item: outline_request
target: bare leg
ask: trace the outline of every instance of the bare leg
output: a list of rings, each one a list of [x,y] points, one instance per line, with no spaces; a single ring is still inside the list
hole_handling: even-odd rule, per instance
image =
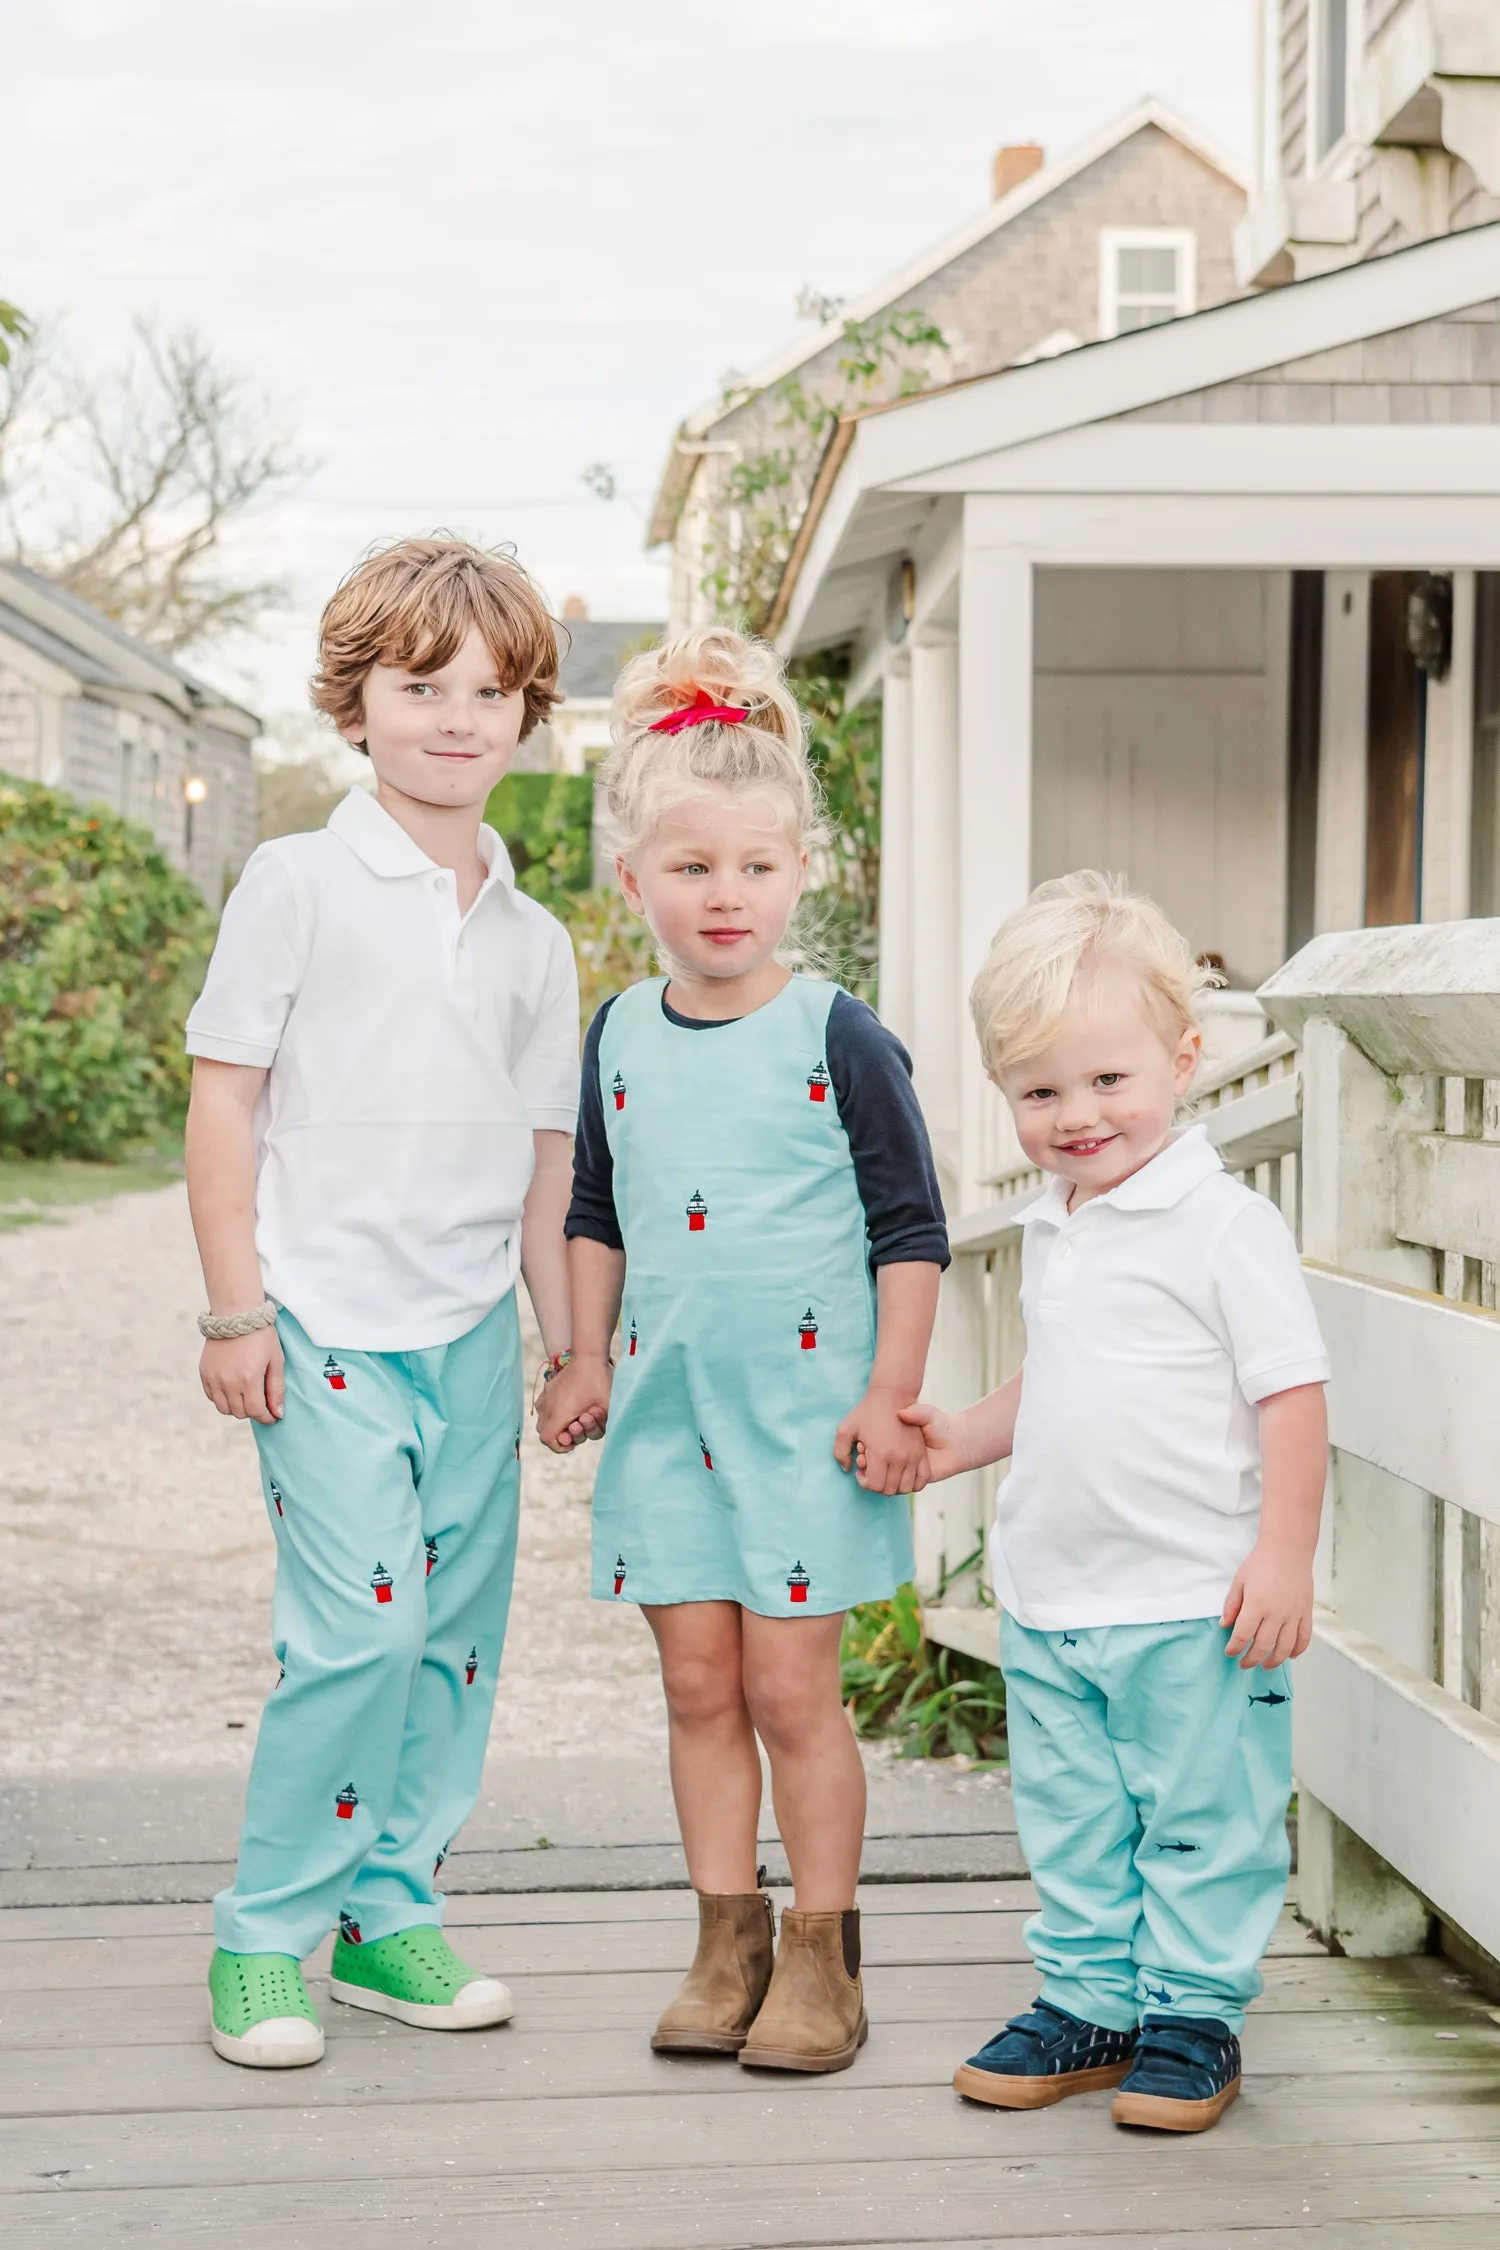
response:
[[[719,1895],[742,1894],[756,1890],[757,1835],[762,1787],[761,1766],[742,1684],[741,1610],[735,1602],[715,1601],[643,1608],[657,1642],[668,1711],[671,1782],[690,1878],[697,1891]]]
[[[778,1826],[792,1869],[797,1909],[814,1912],[850,1908],[854,1903],[867,1805],[863,1764],[841,1701],[838,1661],[842,1614],[801,1619],[769,1619],[746,1612],[742,1615],[744,1695],[756,1730],[769,1753]]]

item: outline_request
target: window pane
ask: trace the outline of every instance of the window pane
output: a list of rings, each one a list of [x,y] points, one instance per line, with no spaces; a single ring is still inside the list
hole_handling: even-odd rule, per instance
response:
[[[1121,296],[1151,295],[1170,298],[1175,303],[1177,292],[1177,252],[1175,248],[1163,246],[1120,247],[1117,256],[1117,289]]]
[[[1117,314],[1117,332],[1122,333],[1151,326],[1176,318],[1176,304],[1159,304],[1120,305]]]

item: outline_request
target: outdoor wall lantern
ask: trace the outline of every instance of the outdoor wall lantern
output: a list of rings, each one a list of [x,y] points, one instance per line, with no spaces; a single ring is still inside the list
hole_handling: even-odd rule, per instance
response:
[[[886,618],[887,638],[892,645],[899,645],[904,639],[915,614],[917,583],[916,563],[910,556],[901,559],[891,572],[887,589]]]
[[[1442,680],[1450,669],[1452,636],[1452,579],[1445,575],[1424,572],[1411,584],[1407,599],[1406,636],[1408,650],[1419,669],[1432,679]]]
[[[205,802],[208,794],[208,784],[201,775],[188,775],[183,781],[183,793],[186,803],[191,806],[197,806]]]

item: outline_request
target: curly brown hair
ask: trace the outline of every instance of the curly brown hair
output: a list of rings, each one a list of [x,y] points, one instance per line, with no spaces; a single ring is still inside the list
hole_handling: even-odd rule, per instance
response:
[[[324,609],[319,628],[319,665],[310,685],[310,700],[344,733],[362,724],[364,683],[373,665],[396,666],[426,675],[452,661],[471,629],[477,628],[494,659],[503,688],[524,693],[526,709],[519,737],[524,742],[560,700],[558,627],[525,569],[508,553],[487,551],[454,536],[402,538],[365,557],[343,580]]]

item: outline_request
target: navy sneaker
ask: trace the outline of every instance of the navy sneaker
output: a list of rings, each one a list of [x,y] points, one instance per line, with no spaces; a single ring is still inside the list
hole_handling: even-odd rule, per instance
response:
[[[1114,2100],[1111,2112],[1116,2123],[1180,2132],[1200,2132],[1212,2126],[1241,2092],[1241,2054],[1239,2041],[1218,2018],[1146,2015],[1133,2064]]]
[[[959,2094],[982,2103],[1014,2109],[1036,2109],[1076,2094],[1119,2085],[1129,2069],[1139,2034],[1107,2029],[1081,2020],[1039,1999],[1032,2010],[1010,2020],[980,2051],[956,2070],[953,2083]]]

